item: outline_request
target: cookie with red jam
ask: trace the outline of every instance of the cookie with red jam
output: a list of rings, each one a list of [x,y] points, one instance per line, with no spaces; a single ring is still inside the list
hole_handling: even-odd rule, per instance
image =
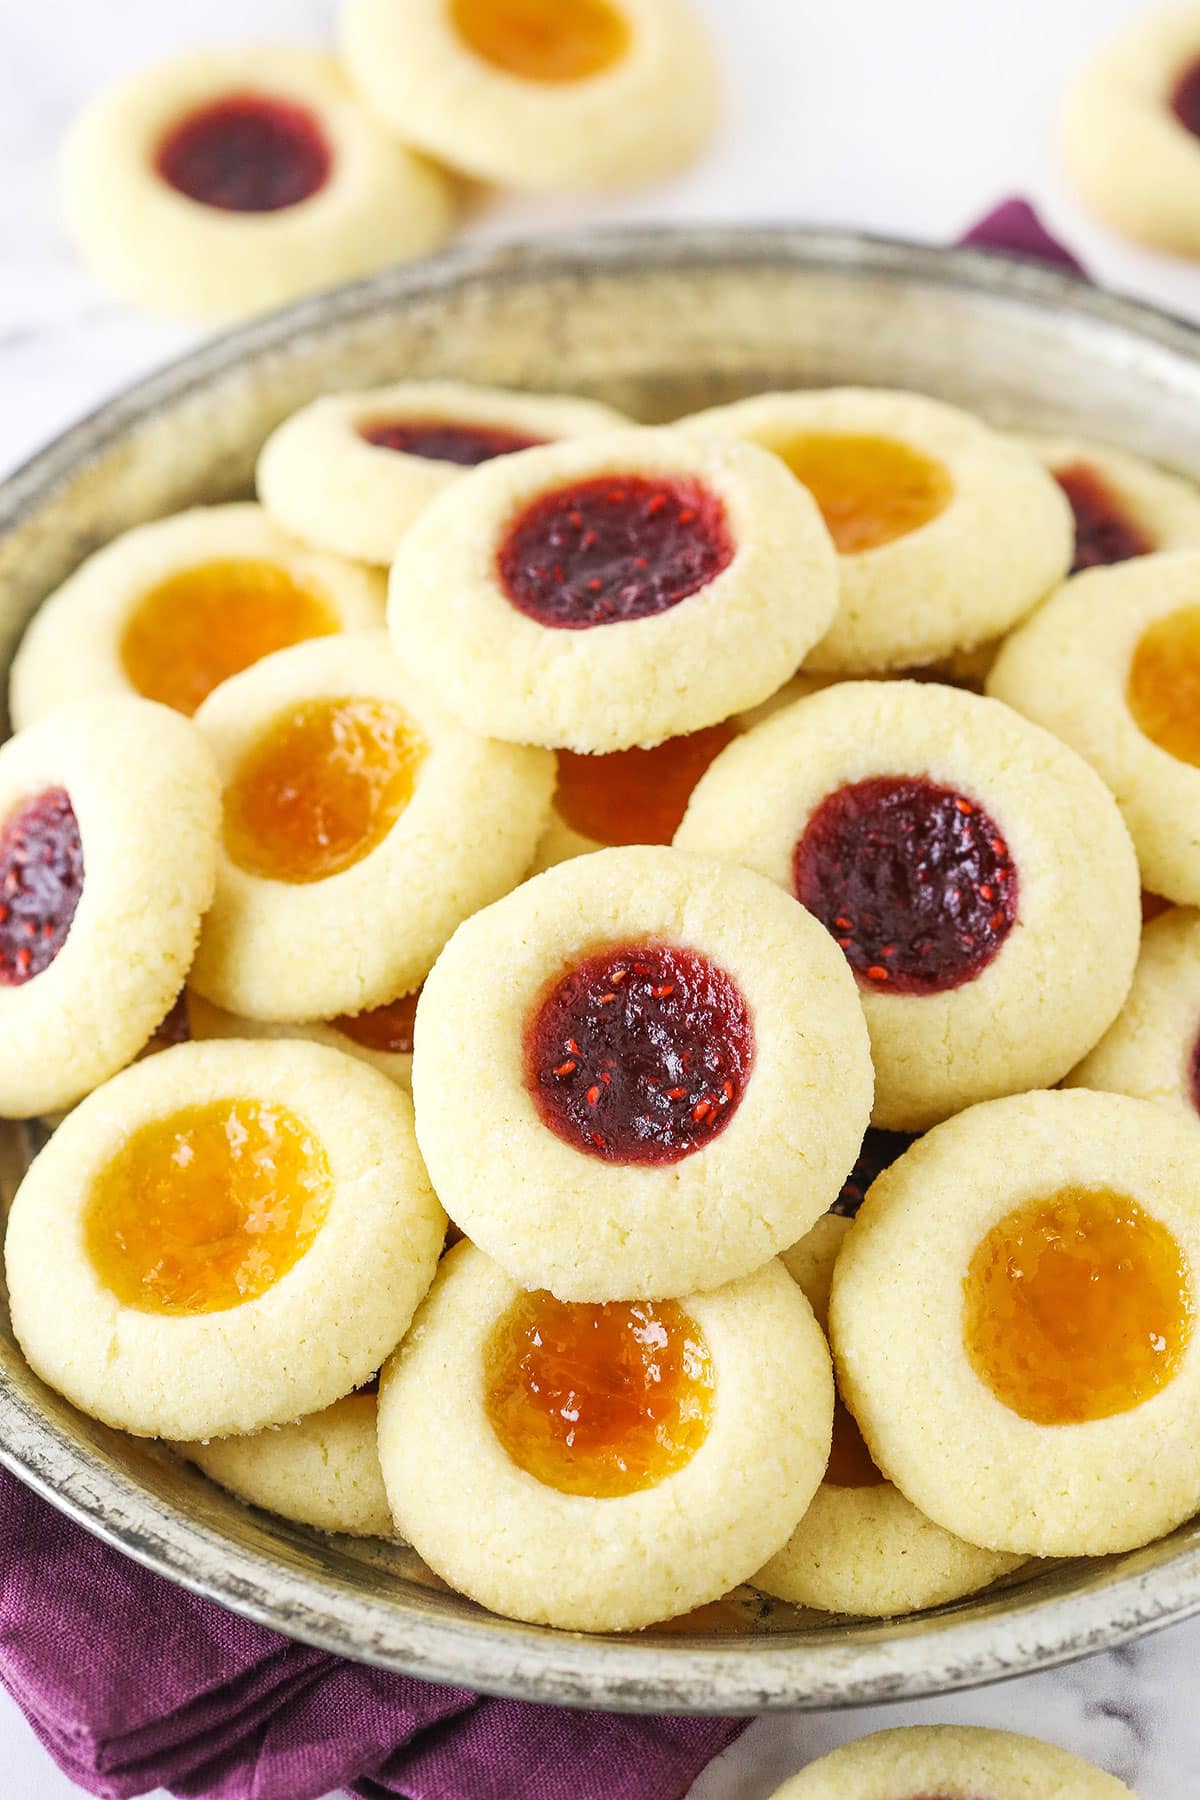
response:
[[[1069,1076],[1067,1085],[1127,1094],[1163,1104],[1189,1123],[1200,1127],[1200,911],[1173,907],[1153,918],[1145,927],[1134,981],[1122,1012],[1099,1043]]]
[[[418,990],[355,1014],[338,1015],[326,1020],[290,1021],[263,1021],[235,1015],[211,1004],[189,989],[183,997],[187,1036],[195,1042],[214,1038],[289,1039],[298,1038],[327,1045],[372,1066],[410,1092],[412,1052]]]
[[[969,1796],[976,1800],[1065,1800],[1137,1800],[1125,1783],[1057,1746],[1010,1732],[967,1726],[915,1726],[883,1731],[850,1743],[817,1760],[777,1790],[772,1800],[950,1800]]]
[[[726,749],[697,785],[675,841],[677,847],[743,864],[773,879],[821,921],[853,970],[870,1028],[876,1076],[875,1125],[916,1132],[979,1100],[1057,1082],[1097,1041],[1119,1012],[1132,978],[1141,924],[1137,864],[1116,804],[1086,763],[1055,738],[991,700],[937,684],[891,681],[842,683],[786,707]]]
[[[204,321],[229,320],[433,250],[449,235],[456,211],[451,188],[443,174],[398,142],[358,100],[336,59],[323,51],[276,45],[189,53],[139,71],[97,97],[74,123],[63,152],[62,185],[67,228],[95,272],[124,299]]]
[[[712,1602],[746,1579],[790,1533],[814,1494],[827,1458],[834,1397],[828,1351],[808,1304],[777,1260],[738,1281],[676,1299],[573,1303],[521,1288],[477,1248],[463,1243],[449,1252],[407,1339],[381,1373],[378,1453],[397,1528],[439,1576],[495,1613],[569,1630],[633,1630]]]
[[[1128,451],[1074,437],[1027,435],[1019,440],[1046,465],[1067,497],[1074,518],[1075,545],[1070,574],[1077,574],[1088,568],[1113,565],[1159,551],[1200,547],[1200,490],[1193,484]]]
[[[435,1183],[457,1225],[525,1287],[545,1287],[564,1300],[596,1301],[684,1294],[745,1275],[794,1241],[833,1203],[862,1138],[870,1107],[871,1075],[866,1032],[852,979],[836,948],[810,917],[756,875],[661,847],[605,850],[560,864],[465,923],[447,945],[425,985],[417,1017],[413,1083],[421,1145]]]

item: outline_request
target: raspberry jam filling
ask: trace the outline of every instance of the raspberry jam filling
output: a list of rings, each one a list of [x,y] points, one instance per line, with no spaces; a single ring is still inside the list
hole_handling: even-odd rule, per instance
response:
[[[450,15],[453,27],[467,47],[482,60],[506,74],[548,85],[575,82],[600,74],[622,59],[630,45],[630,29],[622,13],[607,0],[451,0]]]
[[[1055,478],[1070,503],[1075,523],[1075,551],[1070,573],[1075,574],[1086,568],[1116,564],[1151,552],[1155,546],[1141,529],[1128,515],[1117,496],[1096,470],[1083,461],[1054,471]]]
[[[1193,1332],[1193,1284],[1184,1253],[1169,1229],[1122,1193],[1071,1186],[1017,1207],[988,1232],[975,1250],[964,1283],[963,1343],[975,1372],[1003,1404],[1023,1418],[1044,1426],[1103,1419],[1132,1409],[1167,1385],[1178,1368]]]
[[[1170,109],[1177,121],[1192,135],[1200,137],[1200,59],[1196,59],[1185,68],[1178,78],[1170,99]]]
[[[954,495],[951,481],[944,467],[914,448],[898,440],[842,433],[807,433],[769,445],[813,496],[839,553],[846,555],[872,550],[911,533],[938,517]]]
[[[1140,638],[1133,656],[1126,690],[1127,704],[1138,728],[1155,744],[1170,755],[1193,766],[1200,766],[1200,605],[1180,609],[1153,622]]]
[[[225,795],[224,838],[231,859],[250,874],[293,883],[315,882],[337,874],[361,860],[382,841],[410,801],[428,746],[402,709],[381,700],[355,698],[304,702],[286,713],[244,759]]]
[[[317,119],[303,106],[252,93],[228,95],[187,115],[174,126],[160,143],[155,161],[157,172],[172,188],[197,203],[224,211],[251,213],[274,212],[301,203],[316,194],[327,182],[332,168],[332,153]]]
[[[698,1325],[677,1302],[563,1303],[545,1291],[523,1294],[495,1326],[485,1356],[487,1416],[499,1441],[514,1463],[540,1482],[561,1492],[605,1499],[653,1487],[688,1463],[707,1434],[716,1380],[708,1349]]]
[[[824,1480],[837,1487],[858,1488],[879,1486],[885,1481],[872,1459],[853,1416],[838,1396],[835,1402],[831,1451]]]
[[[855,1217],[869,1188],[879,1174],[892,1165],[916,1140],[916,1135],[868,1126],[857,1160],[829,1211],[850,1218]]]
[[[79,827],[67,793],[55,787],[21,803],[0,829],[0,986],[21,986],[43,972],[55,959],[67,939],[83,888],[84,866]]]
[[[272,563],[249,559],[222,559],[177,572],[146,593],[128,622],[121,645],[122,666],[138,693],[191,716],[216,686],[264,657],[300,641],[336,633],[340,624],[323,595]]]
[[[723,970],[696,951],[645,942],[612,946],[579,962],[551,987],[527,1022],[524,1045],[526,1082],[544,1124],[569,1146],[605,1160],[629,1164],[670,1164],[703,1147],[722,1131],[736,1111],[750,1075],[754,1045],[749,1010],[735,983]]]
[[[372,446],[426,459],[451,463],[460,466],[476,466],[498,457],[540,445],[548,440],[523,434],[501,427],[481,424],[473,425],[446,420],[412,419],[391,419],[368,422],[358,427],[359,436]]]
[[[977,977],[998,953],[1017,917],[1018,873],[997,825],[984,808],[958,792],[921,778],[873,777],[834,791],[816,809],[794,850],[793,873],[796,895],[836,939],[864,987],[927,996],[953,989]]]
[[[565,750],[557,752],[556,808],[567,826],[602,845],[671,844],[683,817],[693,790],[713,760],[737,735],[732,723],[724,722],[692,733],[671,738],[650,749],[634,748],[605,755],[580,754]]]
[[[419,990],[386,1004],[352,1015],[342,1015],[330,1021],[333,1028],[361,1047],[378,1052],[393,1054],[412,1054],[415,1013],[420,994]]]
[[[576,630],[654,616],[672,608],[712,582],[731,562],[735,549],[721,501],[695,480],[610,475],[552,490],[529,504],[513,521],[498,550],[497,571],[507,596],[516,609],[549,628]]]
[[[99,1276],[122,1303],[147,1313],[191,1315],[227,1310],[266,1292],[299,1261],[323,1225],[332,1195],[332,1179],[323,1145],[287,1107],[239,1098],[191,1106],[153,1120],[132,1132],[94,1181],[85,1216],[86,1249]]]

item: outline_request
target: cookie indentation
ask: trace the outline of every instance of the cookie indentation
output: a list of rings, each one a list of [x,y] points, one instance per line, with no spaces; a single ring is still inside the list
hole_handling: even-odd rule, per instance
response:
[[[173,127],[159,146],[155,165],[160,176],[179,193],[200,204],[220,210],[245,213],[275,212],[298,204],[314,196],[328,181],[333,155],[314,114],[302,106],[250,92],[228,96],[192,112]]]
[[[1176,610],[1154,621],[1141,636],[1134,652],[1127,684],[1127,704],[1139,729],[1168,754],[1192,766],[1200,766],[1200,605]]]
[[[1193,136],[1200,136],[1200,57],[1190,63],[1179,76],[1170,99],[1170,109],[1176,120]]]
[[[21,986],[43,972],[55,959],[66,940],[83,890],[84,868],[79,825],[66,790],[55,787],[21,804],[0,830],[0,986]]]
[[[1156,547],[1139,525],[1131,518],[1118,497],[1095,468],[1082,461],[1054,470],[1055,478],[1069,501],[1075,522],[1075,551],[1070,573],[1075,574],[1086,568],[1119,563],[1151,552]]]
[[[940,515],[953,497],[953,485],[947,472],[938,462],[900,440],[856,434],[814,432],[794,436],[770,446],[814,497],[839,553],[846,555],[872,550],[913,532]]]
[[[359,435],[372,446],[426,459],[468,467],[539,445],[548,440],[498,426],[433,419],[382,419],[359,425]]]
[[[649,749],[635,748],[602,755],[586,755],[560,749],[557,758],[556,808],[566,825],[602,845],[670,844],[683,818],[694,787],[714,759],[736,736],[736,728],[729,721],[669,739]]]
[[[499,70],[522,79],[547,84],[573,83],[602,73],[622,59],[630,44],[630,28],[620,11],[606,0],[452,0],[451,21],[460,38],[476,56]]]

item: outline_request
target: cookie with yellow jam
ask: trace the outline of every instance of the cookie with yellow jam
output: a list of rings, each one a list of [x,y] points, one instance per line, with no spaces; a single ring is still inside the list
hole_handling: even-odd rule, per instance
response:
[[[406,1090],[411,1092],[411,1067],[417,991],[356,1014],[341,1015],[330,1019],[298,1022],[256,1020],[229,1013],[188,990],[185,996],[185,1037],[197,1042],[215,1038],[303,1039],[335,1048],[378,1069]]]
[[[1067,1085],[1123,1093],[1162,1104],[1190,1123],[1200,1126],[1200,911],[1174,907],[1152,919],[1145,927],[1134,981],[1122,1012],[1096,1047],[1069,1076]]]
[[[827,1459],[833,1396],[827,1349],[806,1300],[777,1261],[736,1282],[678,1300],[565,1304],[544,1291],[523,1291],[476,1247],[462,1244],[450,1251],[404,1345],[382,1370],[378,1450],[397,1528],[438,1575],[495,1612],[568,1630],[633,1630],[715,1600],[746,1578],[788,1536],[814,1492]]]
[[[1070,574],[1092,567],[1107,566],[1159,551],[1200,547],[1200,491],[1195,484],[1127,451],[1075,437],[1027,435],[1019,440],[1046,465],[1067,497],[1075,521],[1075,549]]]
[[[813,1763],[777,1790],[772,1800],[961,1800],[1073,1800],[1137,1800],[1125,1783],[1059,1747],[1015,1733],[970,1726],[910,1726],[883,1731],[844,1745]]]
[[[268,1021],[323,1020],[379,1007],[418,986],[457,924],[522,879],[548,816],[554,765],[546,752],[487,741],[462,727],[396,659],[383,633],[363,633],[295,646],[255,665],[214,692],[197,714],[197,724],[215,751],[224,790],[224,818],[215,899],[205,921],[190,986],[224,1010]]]

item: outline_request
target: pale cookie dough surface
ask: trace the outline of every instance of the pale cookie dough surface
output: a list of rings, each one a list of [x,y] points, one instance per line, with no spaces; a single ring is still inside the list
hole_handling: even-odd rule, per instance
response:
[[[493,1329],[521,1292],[505,1273],[472,1245],[459,1245],[445,1256],[435,1285],[401,1350],[383,1369],[379,1407],[379,1446],[384,1478],[398,1528],[438,1575],[491,1610],[532,1622],[585,1631],[633,1630],[715,1600],[747,1577],[787,1537],[816,1489],[828,1452],[833,1391],[826,1345],[803,1297],[777,1261],[738,1282],[686,1298],[683,1306],[704,1336],[715,1374],[715,1398],[707,1434],[688,1462],[655,1485],[612,1498],[563,1493],[517,1467],[495,1434],[486,1411],[487,1353]]]
[[[246,758],[279,721],[306,702],[364,697],[396,704],[411,718],[428,746],[411,799],[383,840],[351,866],[320,881],[294,883],[269,879],[240,868],[222,844],[218,853],[216,896],[205,923],[189,985],[222,1009],[267,1021],[321,1019],[371,1008],[418,986],[457,924],[519,882],[528,867],[550,810],[554,760],[541,751],[486,740],[463,728],[397,660],[384,633],[362,633],[297,645],[265,659],[213,692],[195,718],[215,752],[222,781],[227,787]]]
[[[411,1091],[412,1051],[379,1051],[359,1043],[328,1021],[317,1020],[298,1022],[256,1020],[227,1012],[189,991],[186,1000],[189,1034],[193,1041],[216,1039],[264,1039],[307,1040],[337,1050],[373,1067],[407,1091]]]
[[[834,1201],[861,1142],[872,1098],[867,1036],[850,973],[836,947],[810,916],[756,875],[663,848],[636,847],[596,852],[540,875],[460,928],[431,972],[418,1005],[413,1080],[421,1144],[435,1185],[458,1227],[526,1287],[547,1287],[564,1301],[682,1295],[745,1275],[796,1240]],[[605,946],[647,942],[680,946],[700,953],[731,977],[747,1005],[753,1028],[753,1060],[739,1106],[722,1129],[675,1163],[637,1164],[588,1156],[546,1126],[526,1083],[523,1034],[545,991],[574,965]],[[463,1093],[463,1043],[471,1045],[470,1082]]]
[[[404,138],[454,168],[486,182],[530,190],[594,190],[655,180],[687,164],[714,132],[719,84],[714,54],[700,22],[683,0],[619,0],[618,10],[629,31],[629,45],[618,61],[583,79],[552,81],[527,80],[476,55],[456,30],[447,0],[411,0],[400,12],[387,0],[347,0],[340,13],[340,49],[351,76],[380,117]]]
[[[1200,1397],[1200,1337],[1192,1332],[1172,1379],[1129,1411],[1079,1423],[1041,1426],[1006,1406],[973,1369],[963,1338],[964,1280],[979,1242],[1012,1211],[1064,1188],[1105,1189],[1127,1196],[1173,1235],[1194,1275],[1200,1271],[1200,1169],[1193,1130],[1160,1107],[1124,1096],[1077,1091],[1024,1094],[973,1108],[928,1133],[875,1181],[836,1262],[830,1316],[839,1386],[859,1423],[876,1463],[913,1503],[947,1530],[997,1550],[1044,1556],[1105,1554],[1146,1544],[1200,1510],[1200,1469],[1191,1448]]]
[[[1122,1012],[1096,1047],[1069,1076],[1067,1085],[1126,1094],[1165,1105],[1194,1127],[1200,1127],[1200,1115],[1195,1078],[1197,1045],[1200,1040],[1200,912],[1182,908],[1169,910],[1145,926],[1134,983]]]
[[[498,428],[531,439],[553,440],[617,428],[629,422],[618,412],[597,402],[566,396],[533,394],[448,381],[412,381],[364,391],[322,396],[291,416],[271,434],[261,452],[255,474],[259,496],[268,513],[298,538],[370,564],[389,565],[401,538],[425,506],[464,474],[464,465],[371,444],[361,430],[389,420]]]
[[[1115,447],[1075,437],[1028,434],[1016,439],[1043,462],[1052,475],[1081,468],[1092,473],[1118,504],[1123,515],[1148,539],[1150,552],[1200,547],[1200,487],[1140,457]]]
[[[877,547],[839,556],[840,600],[831,628],[805,657],[806,670],[861,674],[927,664],[986,642],[1013,627],[1060,581],[1070,567],[1073,537],[1070,508],[1055,482],[1030,452],[965,412],[920,395],[880,390],[845,388],[764,394],[689,416],[680,426],[696,433],[725,435],[784,452],[789,441],[811,434],[864,436],[904,444],[940,466],[952,484],[948,504],[927,523]]]
[[[416,1144],[410,1101],[392,1082],[349,1058],[310,1043],[225,1043],[181,1045],[131,1067],[89,1096],[60,1126],[23,1179],[10,1212],[5,1252],[14,1331],[32,1368],[85,1413],[138,1435],[190,1440],[248,1433],[319,1411],[369,1379],[401,1338],[433,1278],[445,1233],[445,1216],[429,1184]],[[85,1247],[85,1223],[93,1181],[133,1132],[146,1122],[207,1103],[240,1099],[285,1106],[321,1141],[334,1184],[328,1212],[310,1246],[282,1277],[256,1297],[217,1312],[169,1314],[126,1305],[101,1279]]]
[[[1170,103],[1178,80],[1200,56],[1200,6],[1187,5],[1162,8],[1137,18],[1083,66],[1068,92],[1062,123],[1062,142],[1067,174],[1080,197],[1099,218],[1129,238],[1187,257],[1200,257],[1200,142],[1173,114]]]
[[[953,789],[984,807],[1003,834],[1018,874],[1018,916],[996,954],[975,978],[940,993],[902,994],[862,981],[860,994],[871,1035],[876,1075],[875,1125],[915,1132],[977,1101],[1056,1082],[1092,1047],[1120,1010],[1132,979],[1140,932],[1138,873],[1130,841],[1111,798],[1086,764],[1057,740],[993,701],[937,684],[894,681],[842,683],[784,709],[725,750],[698,784],[675,842],[680,849],[728,858],[760,872],[794,894],[793,856],[809,819],[828,794],[876,775],[913,776]]]
[[[473,729],[511,740],[599,753],[650,744],[706,726],[763,701],[787,680],[831,618],[837,602],[836,557],[816,506],[776,460],[753,445],[700,440],[670,428],[632,428],[549,445],[480,466],[431,503],[403,539],[390,576],[389,619],[398,654]],[[560,489],[608,476],[696,481],[721,503],[734,547],[732,561],[704,586],[659,614],[574,629],[548,627],[512,605],[495,570],[498,548],[524,509]]]
[[[193,957],[203,914],[212,900],[220,820],[219,784],[212,754],[195,726],[167,709],[141,700],[109,698],[77,702],[8,741],[0,750],[0,827],[22,803],[52,789],[65,789],[78,822],[83,862],[83,889],[64,944],[45,970],[19,986],[0,985],[0,1117],[22,1117],[67,1108],[130,1062],[170,1009]]]
[[[226,560],[261,562],[280,569],[325,606],[339,631],[369,630],[383,624],[385,593],[379,575],[334,556],[313,551],[279,528],[260,507],[246,502],[193,509],[131,529],[91,556],[39,607],[21,641],[10,677],[10,708],[15,727],[21,729],[63,703],[102,694],[136,695],[121,653],[126,632],[145,597],[165,581],[205,565]]]
[[[980,1727],[938,1726],[890,1729],[847,1744],[815,1762],[777,1790],[773,1800],[923,1800],[1065,1800],[1137,1800],[1123,1782],[1054,1745],[1020,1735]]]
[[[176,1450],[222,1487],[251,1504],[301,1524],[326,1532],[372,1537],[391,1537],[394,1530],[379,1463],[374,1393],[350,1393],[318,1413],[250,1435],[175,1445]]]
[[[82,254],[106,283],[127,300],[206,321],[228,321],[437,248],[453,229],[455,202],[445,175],[403,146],[359,102],[335,58],[323,51],[279,45],[191,53],[139,71],[100,95],[76,120],[63,150],[62,191],[67,226]],[[307,199],[267,212],[234,211],[198,202],[172,187],[154,167],[160,144],[182,120],[227,98],[249,94],[309,112],[328,145],[332,164],[325,183]]]
[[[1146,888],[1181,905],[1200,905],[1200,770],[1167,753],[1140,730],[1128,706],[1126,692],[1132,662],[1141,637],[1154,622],[1180,610],[1200,605],[1200,551],[1183,550],[1083,572],[1064,584],[1044,607],[1005,643],[988,680],[988,692],[1053,732],[1091,764],[1115,795],[1136,848]]]

